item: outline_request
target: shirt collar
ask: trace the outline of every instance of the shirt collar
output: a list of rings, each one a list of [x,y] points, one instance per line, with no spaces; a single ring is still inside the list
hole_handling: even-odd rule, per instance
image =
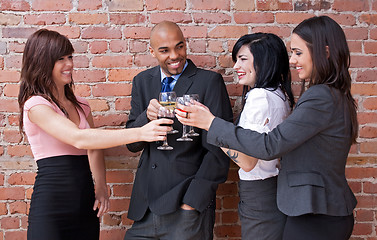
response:
[[[171,77],[175,78],[174,79],[173,83],[174,82],[176,82],[182,74],[183,72],[186,68],[188,64],[188,61],[186,60],[184,67],[181,73],[177,75],[172,75]],[[160,66],[161,79],[161,83],[163,79],[167,77],[161,69],[161,68]]]

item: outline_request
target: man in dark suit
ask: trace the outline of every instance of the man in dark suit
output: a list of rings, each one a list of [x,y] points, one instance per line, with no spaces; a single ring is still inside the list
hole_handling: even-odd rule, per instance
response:
[[[157,150],[159,143],[140,142],[127,145],[130,151],[135,152],[143,150],[138,166],[132,193],[128,216],[134,223],[130,229],[126,232],[125,239],[167,239],[171,240],[196,239],[194,240],[213,239],[213,229],[215,217],[215,196],[218,185],[226,180],[229,166],[229,158],[217,147],[210,145],[206,142],[207,135],[206,131],[195,129],[201,134],[190,142],[176,142],[183,132],[168,135],[168,142],[174,149],[170,151]],[[232,121],[232,113],[229,99],[222,76],[214,72],[197,68],[191,60],[187,59],[186,42],[180,28],[173,22],[164,21],[158,24],[152,29],[150,39],[150,53],[159,61],[159,66],[147,70],[140,73],[134,78],[133,83],[131,107],[127,128],[139,127],[157,118],[157,113],[160,105],[157,100],[166,77],[173,77],[173,81],[168,83],[168,89],[172,89],[179,96],[186,94],[199,94],[199,101],[208,106],[212,113],[221,118]],[[182,130],[182,125],[175,119],[173,129]]]

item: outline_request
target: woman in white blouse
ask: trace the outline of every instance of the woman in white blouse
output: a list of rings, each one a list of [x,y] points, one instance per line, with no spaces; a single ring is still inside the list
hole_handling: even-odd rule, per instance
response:
[[[242,36],[236,43],[233,49],[232,58],[235,63],[234,68],[237,73],[239,84],[244,85],[243,94],[243,109],[238,121],[238,126],[260,132],[269,132],[279,124],[289,115],[294,104],[294,99],[291,90],[291,83],[288,54],[284,43],[278,36],[268,33],[256,33]],[[240,152],[226,148],[221,148],[239,167],[239,193],[240,197],[239,208],[239,214],[241,222],[242,239],[265,240],[278,240],[282,239],[286,216],[278,210],[276,200],[278,167],[279,159],[268,161],[251,157]]]

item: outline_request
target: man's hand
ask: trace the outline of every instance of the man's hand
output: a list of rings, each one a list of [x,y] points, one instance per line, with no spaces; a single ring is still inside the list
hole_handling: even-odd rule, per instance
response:
[[[190,206],[186,204],[182,204],[181,207],[182,209],[187,210],[195,210],[195,208],[193,208]]]
[[[161,106],[158,101],[157,99],[152,99],[152,101],[151,99],[147,108],[147,117],[150,121],[155,120],[157,119],[158,111]]]

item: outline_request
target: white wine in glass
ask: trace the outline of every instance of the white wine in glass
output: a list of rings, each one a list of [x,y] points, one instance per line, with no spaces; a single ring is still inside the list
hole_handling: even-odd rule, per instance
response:
[[[167,109],[171,110],[173,113],[176,106],[176,93],[173,91],[169,92],[160,92],[159,97],[159,101],[160,105],[166,108]],[[169,134],[174,134],[179,132],[178,130],[172,129],[172,130],[167,133]]]

